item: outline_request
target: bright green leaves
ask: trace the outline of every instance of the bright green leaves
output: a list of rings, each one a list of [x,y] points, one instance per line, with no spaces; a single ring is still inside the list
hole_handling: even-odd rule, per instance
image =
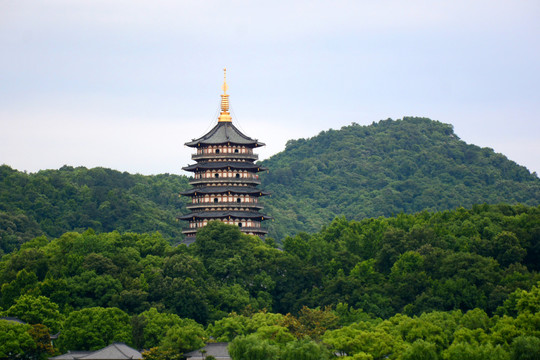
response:
[[[118,308],[109,308],[93,307],[71,312],[64,322],[63,325],[62,335],[57,342],[59,348],[63,350],[75,349],[80,350],[95,350],[109,345],[114,342],[124,342],[128,344],[132,344],[132,329],[129,316]]]
[[[47,298],[43,296],[39,296],[37,297],[29,295],[23,295],[14,302],[16,303],[3,313],[7,316],[16,317],[25,322],[32,324],[41,324],[45,325],[50,329],[52,333],[57,333],[60,329],[61,322],[63,317],[62,316],[58,309],[58,305],[52,302]]]
[[[4,320],[0,320],[0,359],[10,359],[14,358],[19,354],[23,354],[36,348],[36,344],[32,337],[28,332],[31,328],[31,326]]]

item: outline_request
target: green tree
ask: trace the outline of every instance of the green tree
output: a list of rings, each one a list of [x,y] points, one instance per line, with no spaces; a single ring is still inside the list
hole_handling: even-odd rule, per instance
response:
[[[47,359],[54,354],[54,350],[52,346],[50,334],[49,329],[45,326],[41,324],[32,325],[32,328],[28,330],[36,345],[35,349],[30,351],[30,353],[34,353],[30,357],[34,359]]]
[[[152,308],[142,313],[138,316],[143,322],[142,327],[142,342],[138,344],[138,348],[142,348],[149,349],[158,346],[170,328],[176,325],[180,325],[184,322],[178,315],[167,313],[159,313],[156,308]]]
[[[29,325],[17,323],[5,320],[0,320],[0,359],[12,359],[23,356],[28,353],[32,352],[36,348],[36,344],[29,332],[31,326]]]
[[[540,338],[533,336],[520,336],[515,338],[512,344],[512,360],[527,360],[540,359]]]
[[[328,349],[322,345],[315,342],[311,340],[307,340],[294,341],[288,342],[283,349],[281,353],[280,359],[285,360],[325,360],[330,358],[330,355]]]
[[[174,325],[168,329],[161,343],[161,347],[165,350],[180,354],[198,349],[204,346],[207,338],[207,335],[202,326],[191,319],[183,319],[182,324],[178,324]]]
[[[436,345],[420,339],[415,341],[412,345],[405,350],[402,356],[402,360],[438,360],[439,358],[437,353],[437,349]]]
[[[14,305],[4,312],[4,315],[16,317],[30,324],[44,324],[54,333],[59,332],[62,316],[58,309],[58,305],[50,301],[47,297],[41,296],[23,295],[15,301]]]
[[[500,346],[494,346],[488,343],[480,345],[476,344],[471,344],[464,342],[452,344],[448,349],[443,352],[443,359],[448,360],[510,360],[510,355]]]
[[[247,336],[240,336],[236,338],[230,343],[228,348],[230,356],[234,360],[268,360],[279,359],[280,350],[277,345],[273,345],[267,340],[262,340],[256,335],[252,334]]]
[[[57,343],[58,347],[64,352],[70,349],[85,350],[95,350],[109,345],[114,342],[124,342],[128,344],[132,344],[132,330],[129,316],[121,310],[117,308],[109,308],[93,307],[71,312],[64,322],[62,331]]]

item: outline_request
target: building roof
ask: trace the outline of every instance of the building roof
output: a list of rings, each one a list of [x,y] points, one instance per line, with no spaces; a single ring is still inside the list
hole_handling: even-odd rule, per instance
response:
[[[53,357],[50,357],[49,360],[75,360],[80,358],[83,356],[93,353],[93,351],[68,351],[68,353]]]
[[[130,347],[123,343],[114,343],[106,347],[96,351],[80,351],[70,352],[56,357],[48,358],[51,360],[120,360],[143,359],[142,354],[138,351]]]
[[[186,236],[183,241],[177,244],[177,245],[182,244],[184,244],[189,247],[192,244],[196,241],[196,236]]]
[[[194,188],[190,189],[179,194],[189,196],[197,194],[218,194],[225,193],[242,194],[257,195],[261,196],[265,195],[269,195],[269,193],[254,187],[248,186],[204,186],[206,187]]]
[[[11,322],[15,322],[21,324],[25,324],[27,323],[21,320],[16,317],[0,317],[0,320],[3,320]]]
[[[272,219],[272,217],[257,212],[247,211],[204,211],[200,212],[196,212],[185,215],[179,216],[178,215],[177,219],[182,220],[189,220],[195,218],[201,219],[222,218],[233,217],[231,218],[250,219],[259,219],[261,220]]]
[[[250,162],[218,161],[215,162],[203,162],[190,165],[182,168],[183,170],[188,171],[206,170],[219,169],[229,168],[243,170],[249,170],[264,171],[268,169],[258,165]]]
[[[207,133],[198,139],[194,139],[190,142],[185,143],[186,146],[193,147],[224,144],[241,145],[249,147],[258,147],[266,145],[260,142],[256,139],[253,139],[245,135],[241,132],[230,122],[218,122],[218,124]]]
[[[231,358],[227,349],[228,343],[208,343],[204,348],[184,354],[185,357],[190,360],[199,360],[209,356],[213,356],[217,359],[222,360],[230,360]],[[205,354],[201,353],[201,350],[205,350]]]

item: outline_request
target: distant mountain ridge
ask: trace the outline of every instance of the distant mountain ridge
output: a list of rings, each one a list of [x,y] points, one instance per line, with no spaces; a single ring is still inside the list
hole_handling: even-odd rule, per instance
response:
[[[336,130],[329,130],[309,139],[290,140],[287,144],[286,149],[261,163],[270,169],[269,173],[262,176],[263,187],[275,195],[265,201],[266,211],[276,219],[269,227],[270,234],[279,239],[299,231],[315,232],[338,215],[357,220],[368,217],[388,216],[402,212],[412,213],[424,210],[444,210],[481,203],[521,203],[534,206],[540,204],[540,181],[537,175],[489,148],[483,148],[465,143],[453,132],[453,126],[426,118],[405,117],[401,120],[388,119],[366,126],[355,124]]]
[[[467,144],[454,135],[452,126],[424,118],[405,118],[401,120],[386,120],[366,126],[355,124],[336,130],[324,131],[311,139],[289,140],[285,150],[260,163],[270,169],[269,174],[262,174],[262,187],[274,194],[263,199],[264,211],[276,219],[269,224],[270,235],[280,241],[286,236],[302,231],[316,232],[340,215],[352,220],[427,210],[444,210],[481,203],[520,203],[535,206],[540,204],[540,179],[525,168],[490,149]],[[181,225],[174,220],[179,213],[187,213],[186,200],[178,197],[179,192],[189,189],[187,176],[164,174],[152,176],[135,175],[104,168],[64,167],[58,170],[44,170],[29,175],[2,164],[0,168],[0,255],[10,252],[35,236],[59,237],[63,232],[93,228],[96,232],[127,231],[142,233],[160,231],[167,240],[177,242],[182,239]]]

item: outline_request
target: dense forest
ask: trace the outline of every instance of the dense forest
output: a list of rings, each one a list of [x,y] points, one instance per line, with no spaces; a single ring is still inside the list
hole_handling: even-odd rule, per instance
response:
[[[4,165],[0,167],[0,254],[11,252],[25,242],[39,235],[45,235],[50,238],[57,237],[68,231],[80,231],[90,228],[97,232],[126,231],[145,233],[159,231],[162,236],[173,243],[182,240],[181,227],[175,220],[177,214],[182,210],[184,203],[179,197],[179,192],[188,188],[188,179],[184,176],[166,174],[150,176],[136,175],[103,168],[88,169],[83,167],[76,168],[65,166],[58,170],[45,170],[32,174],[23,173]]]
[[[317,233],[301,233],[284,239],[282,251],[276,248],[276,242],[242,234],[237,227],[214,222],[199,231],[196,244],[172,246],[158,233],[146,234],[126,233],[69,232],[51,240],[43,236],[35,238],[0,259],[1,308],[3,316],[16,316],[30,324],[24,326],[0,320],[0,335],[17,339],[0,344],[0,359],[10,352],[45,354],[51,349],[39,342],[40,334],[62,331],[55,345],[55,351],[96,349],[115,341],[123,341],[135,347],[149,349],[146,359],[175,359],[178,354],[199,347],[211,337],[217,341],[231,341],[230,350],[235,359],[325,359],[341,353],[344,359],[418,359],[421,353],[424,359],[526,359],[539,355],[540,321],[540,256],[540,208],[521,205],[476,205],[469,209],[397,215],[356,221],[337,218]]]
[[[389,216],[402,212],[413,213],[425,210],[431,211],[453,209],[460,206],[469,207],[478,203],[540,204],[540,180],[536,174],[488,148],[483,148],[465,143],[453,131],[453,126],[424,118],[404,118],[400,120],[386,120],[367,126],[355,124],[336,130],[324,131],[311,139],[290,140],[284,150],[261,163],[271,171],[262,177],[262,187],[276,195],[265,201],[267,207],[265,211],[275,217],[275,222],[269,225],[270,235],[278,239],[294,234],[299,230],[309,232],[318,231],[337,216],[358,220],[368,217]]]
[[[316,232],[336,217],[343,216],[350,220],[429,210],[444,210],[481,203],[521,203],[534,206],[540,204],[540,178],[491,149],[466,144],[453,133],[451,126],[424,118],[406,118],[398,121],[388,120],[366,126],[354,125],[324,132],[313,138],[290,141],[284,151],[261,163],[271,170],[262,176],[262,188],[274,194],[263,199],[266,212],[276,220],[268,223],[269,235],[281,243],[285,237],[302,231]],[[178,198],[178,193],[189,188],[187,176],[166,174],[151,176],[135,175],[104,168],[64,167],[58,170],[45,170],[29,174],[2,165],[0,169],[0,254],[10,252],[35,236],[44,235],[53,238],[69,231],[79,231],[91,228],[96,232],[125,231],[144,233],[158,231],[171,243],[181,242],[183,224],[175,221],[177,214],[189,212],[185,209],[186,199]]]
[[[424,118],[407,118],[326,131],[312,138],[290,141],[284,151],[261,163],[271,170],[262,176],[262,187],[275,195],[264,199],[267,212],[277,220],[268,224],[271,235],[264,240],[243,234],[236,227],[214,222],[199,231],[193,246],[180,245],[182,224],[175,221],[176,214],[186,213],[185,200],[177,194],[189,187],[187,177],[167,174],[151,176],[135,175],[102,168],[66,167],[29,174],[0,165],[0,317],[17,317],[27,324],[0,320],[0,359],[40,359],[69,350],[94,350],[118,340],[145,351],[146,360],[177,360],[185,352],[201,347],[207,341],[227,341],[234,360],[307,360],[339,358],[347,360],[418,359],[539,359],[540,353],[540,181],[537,175],[489,149],[466,144],[454,134],[451,126]],[[48,335],[59,333],[52,348]]]

